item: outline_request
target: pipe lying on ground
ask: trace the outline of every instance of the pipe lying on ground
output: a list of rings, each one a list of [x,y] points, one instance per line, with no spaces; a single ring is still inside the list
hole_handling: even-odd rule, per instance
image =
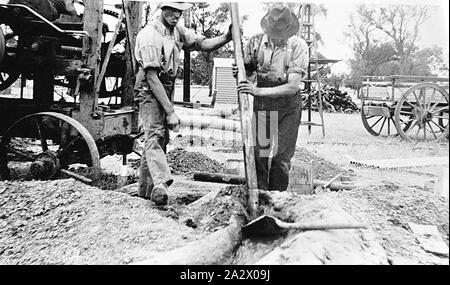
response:
[[[230,258],[242,240],[242,236],[241,229],[245,221],[234,215],[231,218],[228,226],[211,234],[200,240],[197,240],[189,243],[183,247],[172,250],[168,252],[162,252],[142,261],[134,263],[133,265],[213,265],[222,264]]]
[[[211,118],[207,118],[204,116],[190,116],[180,115],[181,127],[185,127],[203,129],[215,129],[234,132],[239,133],[240,131],[240,123],[236,121],[232,120],[221,119]]]
[[[194,180],[204,182],[212,182],[229,184],[236,185],[242,185],[246,183],[245,179],[246,178],[238,175],[223,174],[219,173],[200,172],[196,172],[194,175]],[[337,182],[330,183],[329,181],[313,180],[314,187],[323,187],[327,186],[331,191],[350,190],[354,189],[357,187],[352,184],[345,184]]]
[[[349,190],[355,189],[356,187],[355,185],[351,184],[345,184],[337,182],[332,182],[330,185],[328,181],[314,180],[314,187],[323,187],[329,184],[327,187],[332,191]]]
[[[244,185],[246,182],[245,177],[242,177],[238,175],[223,174],[217,173],[200,172],[196,172],[195,174],[194,172],[194,180],[197,181],[208,182],[223,183],[235,185]]]

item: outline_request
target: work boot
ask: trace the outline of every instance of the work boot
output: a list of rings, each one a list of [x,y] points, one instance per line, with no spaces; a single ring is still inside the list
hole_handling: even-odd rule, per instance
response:
[[[165,183],[161,183],[161,184],[156,185],[153,189],[151,193],[151,199],[157,206],[161,206],[169,204],[168,203],[168,195],[167,193],[168,187]]]

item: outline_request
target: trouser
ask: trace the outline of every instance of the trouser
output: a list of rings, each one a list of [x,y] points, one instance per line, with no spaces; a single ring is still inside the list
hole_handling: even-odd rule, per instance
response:
[[[256,124],[256,133],[257,141],[254,149],[255,153],[255,161],[257,176],[258,189],[265,190],[272,190],[285,191],[289,183],[289,173],[291,166],[291,160],[294,154],[296,145],[301,118],[301,104],[293,104],[279,110],[276,109],[271,112],[269,107],[262,110],[255,106]],[[273,155],[269,166],[269,152]],[[270,137],[270,144],[266,143]],[[272,125],[272,134],[271,131],[271,123]]]
[[[158,184],[165,183],[169,186],[173,183],[173,178],[170,171],[166,156],[167,145],[170,139],[169,130],[166,120],[166,113],[162,106],[152,92],[147,88],[143,88],[139,85],[146,85],[144,70],[140,70],[136,79],[136,91],[140,92],[139,96],[141,99],[139,103],[139,116],[145,133],[144,148],[141,160],[139,172],[139,197],[150,197],[153,187]],[[164,84],[167,94],[171,94],[174,89]]]

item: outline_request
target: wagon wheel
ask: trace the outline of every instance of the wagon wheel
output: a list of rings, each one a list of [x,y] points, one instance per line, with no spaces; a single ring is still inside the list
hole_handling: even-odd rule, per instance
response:
[[[448,136],[449,130],[449,94],[441,87],[432,83],[422,83],[409,88],[399,101],[395,110],[395,120],[397,128],[402,126],[407,123],[411,125],[406,131],[399,129],[399,133],[403,139],[411,141],[425,141],[440,140]]]
[[[56,177],[59,172],[61,172],[87,183],[93,182],[90,178],[97,179],[100,172],[100,159],[98,150],[94,140],[88,131],[77,121],[72,118],[62,114],[51,112],[43,112],[26,116],[15,122],[6,132],[2,138],[0,144],[0,174],[2,179],[11,179],[8,163],[14,161],[31,162],[29,170],[34,179],[51,179]],[[92,174],[84,176],[80,175],[68,170],[69,166],[76,163],[85,164],[93,168]]]
[[[370,102],[363,102],[361,109],[361,118],[364,126],[369,133],[374,136],[380,136],[384,137],[393,136],[398,136],[399,134],[396,128],[394,120],[394,109],[386,104],[382,104]],[[404,126],[404,128],[408,128],[411,124]],[[377,109],[374,112],[373,109]]]
[[[438,122],[439,126],[444,128],[445,126],[445,120],[442,118],[447,118],[449,117],[449,113],[448,109],[439,113]],[[450,132],[448,133],[447,134],[447,139],[449,139],[450,133]]]
[[[0,68],[2,63],[2,62],[4,58],[6,50],[6,41],[4,35],[3,30],[4,29],[0,28]]]

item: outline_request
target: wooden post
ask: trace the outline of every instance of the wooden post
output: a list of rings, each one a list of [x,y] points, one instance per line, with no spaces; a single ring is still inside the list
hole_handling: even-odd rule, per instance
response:
[[[243,93],[239,93],[239,103],[241,122],[241,130],[244,152],[244,158],[248,191],[248,208],[251,218],[256,218],[259,206],[257,178],[255,165],[254,142],[252,131],[253,130],[252,123],[252,110],[250,110],[249,94]],[[239,12],[238,11],[238,3],[230,3],[231,16],[232,22],[232,34],[234,46],[234,52],[236,64],[239,69],[237,83],[246,81],[246,73],[244,65],[244,56],[241,37]]]
[[[85,10],[83,18],[83,30],[89,34],[89,37],[83,38],[83,51],[82,51],[85,68],[90,70],[91,79],[83,83],[83,88],[80,88],[79,98],[80,104],[80,110],[78,114],[74,112],[73,117],[88,129],[93,138],[97,140],[99,131],[101,128],[101,115],[98,110],[98,95],[95,90],[100,72],[101,50],[103,20],[104,0],[99,0],[97,1],[85,1]],[[93,180],[97,180],[100,174],[101,168],[94,168],[92,173],[93,177]]]
[[[191,68],[190,61],[190,51],[186,50],[184,52],[184,71],[183,92],[183,102],[190,102],[191,97],[190,96],[190,66]],[[184,11],[185,25],[185,27],[190,28],[191,26],[191,20],[190,9]]]
[[[97,94],[94,91],[100,71],[101,48],[103,19],[103,8],[104,0],[99,0],[97,1],[85,1],[85,11],[83,21],[83,30],[87,32],[90,36],[83,39],[83,56],[85,61],[86,67],[92,71],[93,78],[91,87],[80,92],[80,110],[81,116],[88,120],[93,118],[87,116],[91,116],[97,112],[98,100]]]
[[[48,109],[52,103],[54,98],[54,59],[56,56],[55,45],[53,43],[51,47],[47,47],[47,53],[43,62],[39,64],[39,65],[34,76],[33,85],[33,99],[37,106],[37,111],[48,111]],[[22,93],[23,88],[21,88]]]
[[[307,74],[307,81],[305,85],[308,96],[307,105],[308,103],[308,113],[307,111],[308,117],[308,133],[311,134],[311,130],[312,126],[310,123],[312,122],[312,109],[311,111],[312,105],[312,88],[311,67],[311,63],[308,63]],[[308,44],[308,58],[311,58],[312,47],[311,49],[312,43],[313,40],[311,36],[315,36],[316,35],[311,35],[311,25],[309,25],[311,22],[311,5],[306,3],[305,7],[305,11],[306,23],[308,23],[307,28],[306,37],[305,41],[306,40]],[[316,72],[318,72],[317,69]]]
[[[126,47],[126,72],[122,84],[124,88],[124,92],[122,98],[122,106],[134,106],[134,88],[136,68],[136,64],[134,56],[134,50],[137,33],[140,31],[142,24],[143,11],[142,9],[143,3],[134,1],[123,1],[124,6],[124,10],[126,22],[127,40],[128,43]]]

